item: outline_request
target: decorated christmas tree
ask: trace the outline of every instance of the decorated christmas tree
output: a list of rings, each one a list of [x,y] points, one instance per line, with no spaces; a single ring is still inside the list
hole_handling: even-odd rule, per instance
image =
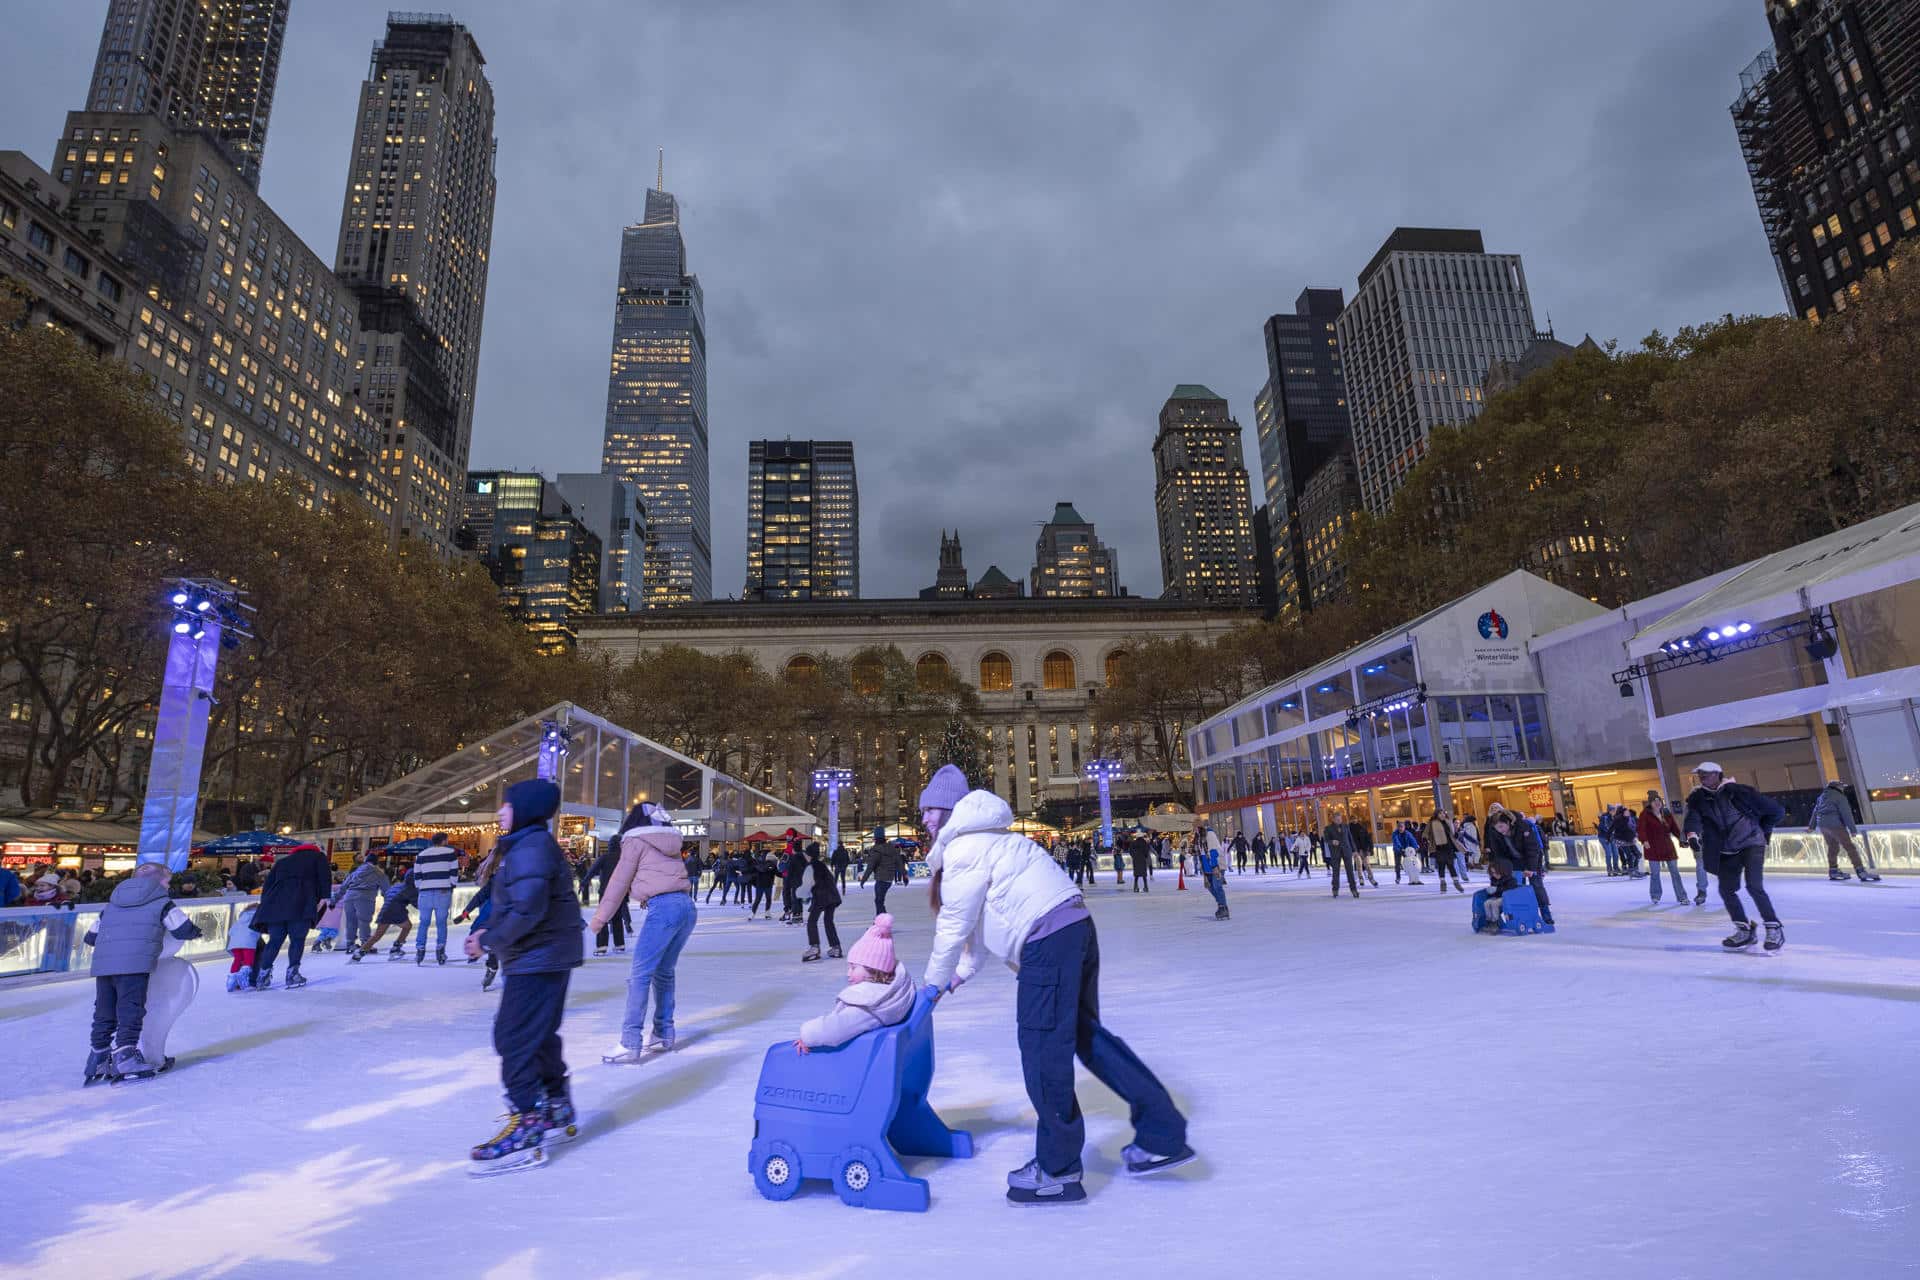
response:
[[[969,785],[979,789],[988,783],[987,746],[984,736],[977,727],[958,716],[953,716],[945,724],[940,752],[941,762],[954,764],[966,775]]]

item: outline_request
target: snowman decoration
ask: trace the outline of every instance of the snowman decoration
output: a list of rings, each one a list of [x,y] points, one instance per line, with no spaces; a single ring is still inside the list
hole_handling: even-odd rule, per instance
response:
[[[198,976],[195,966],[178,955],[187,940],[164,933],[161,953],[149,980],[146,1013],[139,1046],[142,1056],[160,1072],[174,1066],[174,1059],[166,1054],[167,1041],[175,1022],[193,1001],[198,989]]]

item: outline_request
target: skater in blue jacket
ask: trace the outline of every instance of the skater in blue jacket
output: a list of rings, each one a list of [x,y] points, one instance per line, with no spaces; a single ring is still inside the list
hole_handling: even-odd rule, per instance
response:
[[[492,880],[492,911],[487,927],[468,935],[465,946],[470,959],[483,949],[499,958],[506,978],[493,1029],[510,1109],[505,1125],[492,1139],[471,1149],[469,1173],[492,1174],[543,1162],[545,1143],[567,1140],[577,1133],[559,1032],[571,970],[584,962],[583,921],[571,866],[546,824],[559,808],[559,789],[551,782],[535,778],[508,787],[497,818],[504,834],[496,847],[497,868]]]

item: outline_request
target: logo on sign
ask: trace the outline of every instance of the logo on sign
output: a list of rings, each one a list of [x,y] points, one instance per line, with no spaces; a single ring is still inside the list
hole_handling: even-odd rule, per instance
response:
[[[1495,610],[1491,609],[1478,617],[1478,630],[1483,639],[1495,639],[1504,640],[1509,636],[1510,628],[1507,619]]]

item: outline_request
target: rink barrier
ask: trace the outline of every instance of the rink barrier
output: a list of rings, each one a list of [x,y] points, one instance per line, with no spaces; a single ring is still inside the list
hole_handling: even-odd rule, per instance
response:
[[[89,903],[59,908],[15,908],[0,910],[0,980],[40,975],[87,977],[92,952],[84,938],[105,903]],[[177,954],[190,961],[228,956],[227,934],[240,913],[259,902],[258,896],[230,895],[214,898],[179,898],[174,903],[202,930],[202,936],[184,943]],[[477,886],[466,884],[455,886],[452,914],[457,915],[478,891]],[[309,946],[317,933],[317,929],[309,929]]]
[[[1920,872],[1920,827],[1897,825],[1862,825],[1854,837],[1867,867],[1883,872]],[[1785,828],[1774,831],[1764,865],[1771,870],[1825,873],[1828,867],[1825,839],[1815,830],[1804,828]],[[1551,861],[1556,868],[1605,870],[1605,854],[1597,836],[1550,836],[1549,844],[1559,847]],[[1683,843],[1678,850],[1680,866],[1690,871],[1695,867],[1692,850]],[[1843,850],[1840,864],[1843,870],[1852,870]]]

